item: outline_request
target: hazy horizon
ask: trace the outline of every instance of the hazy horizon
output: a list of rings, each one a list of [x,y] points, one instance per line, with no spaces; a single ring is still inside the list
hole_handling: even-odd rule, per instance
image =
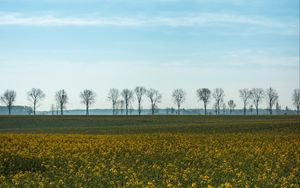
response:
[[[38,110],[49,110],[55,102],[54,93],[60,89],[65,89],[69,96],[68,109],[81,109],[85,107],[80,102],[79,93],[84,89],[91,89],[97,93],[96,103],[90,108],[111,108],[111,104],[107,99],[109,88],[116,88],[120,90],[126,88],[133,89],[137,86],[156,89],[162,93],[162,103],[157,106],[161,108],[174,106],[171,96],[174,89],[181,88],[187,92],[187,98],[182,108],[203,108],[203,103],[198,101],[196,94],[197,88],[223,88],[225,92],[225,102],[233,98],[238,108],[242,108],[242,103],[237,90],[245,88],[264,88],[273,87],[279,93],[279,104],[294,109],[292,102],[293,89],[299,88],[299,1],[289,0],[280,0],[275,2],[270,0],[261,1],[231,0],[226,1],[214,0],[153,0],[149,1],[127,0],[122,1],[92,0],[40,0],[0,0],[0,95],[8,88],[17,91],[16,105],[29,105],[26,94],[32,88],[41,88],[47,96]],[[143,108],[149,108],[148,99],[144,98]],[[262,109],[267,105],[265,101],[261,105]],[[211,98],[210,109],[214,102]],[[135,101],[134,108],[138,107]]]

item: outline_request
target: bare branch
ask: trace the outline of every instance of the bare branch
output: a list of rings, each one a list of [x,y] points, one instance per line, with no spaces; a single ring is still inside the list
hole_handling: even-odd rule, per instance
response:
[[[250,98],[251,98],[252,94],[252,92],[250,90],[246,89],[241,89],[240,91],[239,89],[240,97],[241,98],[243,102],[243,106],[245,107],[243,107],[244,115],[246,115],[247,106]]]
[[[270,114],[272,114],[272,109],[274,105],[278,102],[278,94],[276,90],[271,87],[267,89],[266,92],[266,97],[268,102],[269,110]]]
[[[123,89],[122,93],[121,94],[122,98],[123,97],[125,103],[125,107],[126,115],[128,115],[128,108],[131,103],[132,102],[134,98],[133,97],[133,92],[131,90],[127,89]]]
[[[86,89],[80,93],[81,102],[86,105],[86,115],[89,115],[89,108],[91,105],[95,103],[96,95],[92,90]]]
[[[177,114],[179,115],[180,113],[180,109],[181,103],[182,105],[185,101],[186,96],[186,92],[181,89],[175,89],[173,92],[172,97],[174,101],[175,105],[176,104],[178,108]]]
[[[11,115],[11,110],[16,98],[16,92],[13,90],[6,90],[2,96],[1,95],[1,99],[2,103],[3,103],[7,106],[9,115]]]
[[[213,97],[214,97],[216,101],[215,106],[218,116],[220,113],[220,105],[223,100],[224,96],[225,96],[224,91],[222,88],[216,88],[213,93]]]
[[[233,100],[229,100],[228,102],[229,110],[230,114],[231,114],[236,106],[236,105]]]
[[[203,89],[199,89],[195,92],[197,92],[197,96],[198,96],[200,102],[202,100],[204,104],[205,114],[206,116],[207,112],[207,105],[209,102],[211,95],[211,91],[207,88],[201,88]]]
[[[61,113],[62,116],[63,114],[63,109],[67,108],[66,107],[67,102],[68,104],[68,97],[66,92],[63,88],[62,90],[57,91],[55,96],[58,107],[59,106]]]
[[[37,88],[33,88],[29,91],[28,91],[27,95],[28,101],[30,101],[31,102],[33,107],[33,112],[35,116],[36,114],[36,110],[40,105],[39,103],[45,98],[45,94],[44,93],[41,89]]]
[[[116,110],[117,107],[116,106],[118,101],[119,95],[120,97],[119,90],[115,88],[111,88],[109,91],[108,97],[108,101],[109,99],[112,103],[113,111],[113,115],[116,115],[117,111]]]
[[[256,108],[256,112],[258,116],[259,105],[262,101],[262,98],[263,100],[265,94],[263,89],[261,88],[253,88],[252,91],[252,99],[254,104]]]
[[[142,98],[146,93],[147,91],[144,87],[140,86],[138,87],[136,87],[135,90],[134,89],[137,98],[138,104],[138,112],[140,116],[141,114],[141,106]]]
[[[155,111],[156,107],[157,109],[157,104],[160,103],[161,103],[162,95],[157,91],[159,90],[152,89],[152,88],[147,91],[147,96],[149,99],[151,103],[151,107],[152,115],[154,115]]]

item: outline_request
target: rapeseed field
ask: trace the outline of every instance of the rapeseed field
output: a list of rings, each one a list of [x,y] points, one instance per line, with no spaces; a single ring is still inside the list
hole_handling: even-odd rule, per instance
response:
[[[27,134],[21,133],[6,133],[0,134],[0,187],[299,187],[300,177],[300,133],[294,130],[290,131],[273,131],[272,127],[265,131],[231,132],[195,132],[179,132],[116,134],[65,134],[34,133]],[[217,130],[218,126],[212,128]]]

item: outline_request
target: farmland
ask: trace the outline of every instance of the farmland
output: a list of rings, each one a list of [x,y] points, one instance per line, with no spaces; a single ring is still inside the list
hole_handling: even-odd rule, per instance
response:
[[[299,116],[161,116],[114,116],[62,116],[0,116],[0,187],[124,187],[256,187],[299,187],[300,177],[300,121]]]

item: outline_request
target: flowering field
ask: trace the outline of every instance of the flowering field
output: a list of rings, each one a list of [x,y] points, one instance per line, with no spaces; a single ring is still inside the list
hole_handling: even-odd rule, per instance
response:
[[[150,123],[151,117],[146,117],[144,123],[149,125],[150,131],[142,125],[135,125],[135,129],[128,132],[130,125],[117,134],[116,132],[104,134],[78,134],[78,132],[70,133],[54,133],[50,130],[39,133],[37,123],[35,133],[24,134],[24,129],[7,131],[6,122],[13,123],[11,118],[0,120],[0,158],[0,187],[98,187],[246,187],[299,187],[300,179],[300,145],[299,118],[291,117],[267,120],[254,118],[253,123],[246,124],[244,119],[237,117],[231,119],[235,124],[227,125],[215,117],[202,121],[207,122],[201,129],[196,125],[188,125],[186,130],[184,125],[192,122],[179,117],[171,117],[177,122],[176,126],[163,128],[163,124]],[[14,127],[18,124],[14,120]],[[144,128],[147,132],[141,132]]]

